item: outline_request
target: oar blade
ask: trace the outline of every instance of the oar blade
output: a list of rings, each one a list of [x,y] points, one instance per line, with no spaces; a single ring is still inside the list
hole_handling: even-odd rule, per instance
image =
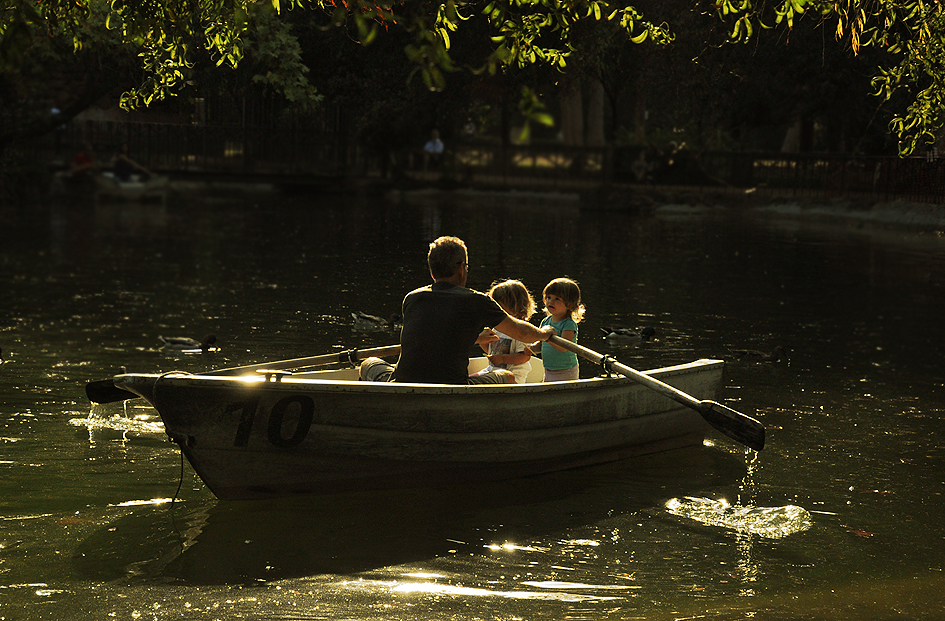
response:
[[[88,398],[91,402],[101,404],[127,400],[140,397],[139,395],[116,387],[112,379],[89,381],[86,386],[86,393]]]
[[[698,410],[705,420],[713,427],[725,435],[757,451],[761,451],[765,444],[765,428],[761,422],[714,401],[700,401]]]
[[[601,364],[609,371],[619,373],[663,395],[699,412],[710,425],[727,436],[757,451],[763,450],[765,441],[765,429],[761,423],[732,409],[713,401],[700,401],[676,388],[648,375],[640,372],[587,348],[553,335],[548,341],[557,345],[597,364]]]

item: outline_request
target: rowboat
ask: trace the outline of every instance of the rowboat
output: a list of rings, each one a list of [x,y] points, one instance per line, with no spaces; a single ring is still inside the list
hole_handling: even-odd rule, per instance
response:
[[[314,358],[203,373],[121,374],[86,387],[91,400],[99,402],[142,396],[157,410],[169,435],[210,490],[222,500],[366,490],[438,486],[514,478],[600,463],[702,443],[711,426],[722,427],[694,403],[728,416],[729,409],[706,399],[715,395],[723,372],[723,361],[706,359],[639,373],[642,378],[611,374],[573,381],[543,383],[540,359],[534,358],[528,382],[515,385],[454,385],[362,382],[354,367],[295,372],[286,371]],[[321,356],[332,361],[353,362],[373,353],[396,353],[399,347]],[[470,373],[486,365],[485,359],[472,359]],[[102,383],[117,395],[109,399],[101,395]],[[649,382],[674,392],[670,396],[652,388]]]
[[[166,176],[153,176],[143,180],[135,176],[131,180],[124,181],[117,178],[110,171],[94,176],[96,190],[95,195],[96,202],[104,198],[130,202],[147,201],[156,199],[163,204],[166,200],[170,179]]]

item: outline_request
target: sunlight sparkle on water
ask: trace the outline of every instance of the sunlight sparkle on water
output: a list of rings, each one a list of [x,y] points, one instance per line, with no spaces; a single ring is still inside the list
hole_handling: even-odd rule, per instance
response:
[[[494,551],[519,551],[540,552],[544,552],[548,551],[548,548],[541,548],[529,546],[520,546],[510,543],[506,543],[504,544],[486,544],[484,547]]]
[[[637,589],[643,588],[641,586],[627,585],[603,585],[589,584],[555,581],[527,581],[522,583],[523,585],[532,586],[539,588],[556,589],[591,589],[614,590]]]
[[[691,519],[708,525],[719,526],[774,539],[782,538],[797,532],[809,529],[812,525],[809,512],[803,508],[791,505],[780,507],[732,506],[724,499],[718,501],[709,499],[687,497],[682,499],[674,498],[668,501],[665,506],[670,514]]]
[[[163,422],[150,422],[142,415],[138,415],[133,418],[129,418],[119,415],[108,417],[100,417],[91,415],[86,418],[74,418],[69,420],[69,424],[74,426],[87,427],[90,431],[97,430],[107,430],[147,434],[157,434],[165,432]]]
[[[440,574],[425,572],[412,572],[403,574],[405,577],[418,578],[428,579],[439,578],[444,577]]]
[[[486,589],[422,582],[424,583],[404,583],[393,588],[392,592],[403,593],[426,593],[444,595],[488,597],[499,597],[513,599],[529,599],[572,602],[596,600],[597,601],[618,599],[613,597],[596,596],[555,591],[548,592],[528,591],[494,591]],[[581,587],[585,588],[600,588],[598,587]]]
[[[132,506],[154,505],[165,504],[171,502],[172,498],[154,498],[149,500],[133,500],[115,504],[111,504],[107,506],[127,507]]]

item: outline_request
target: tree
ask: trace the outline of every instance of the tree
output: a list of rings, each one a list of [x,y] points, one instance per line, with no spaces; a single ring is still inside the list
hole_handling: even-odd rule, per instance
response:
[[[795,21],[810,13],[826,27],[832,27],[836,39],[846,45],[855,54],[868,47],[880,48],[889,54],[889,64],[878,67],[873,79],[873,85],[880,100],[889,101],[901,95],[905,101],[902,110],[890,122],[890,127],[899,138],[899,152],[904,155],[911,153],[922,144],[932,144],[945,122],[945,9],[940,2],[920,0],[783,0],[767,11],[764,2],[720,0],[717,5],[720,16],[734,20],[731,38],[736,41],[748,42],[756,29],[782,25],[793,30]]]
[[[77,50],[83,46],[84,27],[92,15],[89,7],[108,6],[105,26],[120,33],[120,40],[138,48],[143,74],[139,84],[123,93],[122,106],[129,108],[149,104],[183,88],[193,74],[195,63],[205,53],[215,65],[236,67],[244,57],[246,40],[256,28],[252,18],[260,3],[249,0],[192,4],[189,0],[109,0],[91,0],[89,4],[58,0],[35,3],[30,0],[13,0],[0,10],[0,70],[16,67],[28,57],[36,43],[35,29],[73,38]],[[388,5],[358,0],[290,0],[282,8],[278,0],[272,0],[273,7],[293,10],[314,9],[324,27],[340,27],[364,45],[373,41],[379,33],[397,30],[408,34],[410,39],[404,50],[420,79],[430,90],[442,90],[446,85],[445,74],[459,69],[450,54],[451,40],[461,28],[468,30],[471,24],[485,21],[492,29],[488,53],[469,70],[494,74],[502,65],[525,65],[538,62],[563,67],[567,56],[569,32],[575,22],[588,17],[602,19],[603,3],[582,1],[571,7],[548,1],[545,6],[524,1],[461,4],[411,1]],[[666,29],[647,23],[630,6],[613,9],[607,18],[618,21],[637,38],[667,39]]]
[[[29,36],[28,54],[20,47],[13,52],[22,54],[16,59],[18,71],[0,71],[0,151],[7,142],[24,137],[43,134],[66,121],[119,84],[122,79],[131,80],[139,79],[136,73],[135,50],[104,29],[105,11],[93,11],[85,22],[82,35],[85,44],[81,50],[74,52],[72,42],[59,37],[45,36],[31,27],[21,34]],[[53,107],[59,110],[58,114],[50,114]]]
[[[404,52],[428,88],[438,90],[446,87],[446,75],[459,69],[451,50],[453,38],[472,24],[487,23],[491,51],[479,62],[465,67],[475,72],[494,73],[502,66],[522,67],[536,62],[563,69],[575,45],[572,29],[586,21],[605,21],[617,25],[631,41],[664,44],[674,39],[669,26],[644,17],[637,7],[603,0],[577,0],[568,3],[551,0],[483,0],[470,2],[417,0],[285,0],[271,0],[274,7],[285,10],[313,10],[325,27],[339,27],[364,45],[395,29],[410,36]],[[899,136],[901,153],[910,153],[922,143],[931,141],[945,121],[945,14],[940,3],[915,0],[779,0],[772,6],[757,0],[716,0],[701,6],[697,0],[694,9],[714,13],[730,28],[725,35],[729,42],[750,42],[761,29],[779,27],[790,32],[805,14],[830,28],[835,39],[855,53],[871,45],[889,51],[890,64],[878,67],[873,82],[878,97],[887,101],[901,93],[908,95],[901,111],[890,123]],[[206,53],[216,65],[237,66],[244,55],[246,38],[254,31],[253,12],[258,3],[252,0],[192,3],[188,0],[110,0],[105,26],[120,32],[121,42],[138,48],[144,78],[123,96],[124,106],[147,104],[179,89],[192,71],[197,53]],[[0,10],[0,66],[9,67],[25,59],[35,43],[31,28],[73,37],[77,48],[83,44],[81,32],[98,0],[82,3],[66,0],[13,0]],[[653,11],[659,11],[663,3],[654,3]]]
[[[61,125],[104,97],[114,97],[117,101],[123,91],[132,99],[141,97],[150,75],[140,67],[140,48],[123,40],[120,33],[106,27],[109,11],[107,3],[99,2],[91,5],[88,17],[78,25],[72,36],[53,36],[35,23],[27,23],[8,29],[0,47],[6,54],[4,63],[0,64],[0,150],[9,141],[41,135]],[[228,94],[231,100],[238,100],[250,89],[273,92],[293,105],[302,106],[317,102],[321,97],[305,77],[309,70],[302,61],[298,40],[290,34],[291,24],[278,16],[270,4],[250,6],[249,18],[252,27],[242,38],[244,58],[238,70],[233,72],[208,71],[210,57],[203,49],[192,52],[186,77],[173,91],[168,87],[160,95],[170,92],[206,96],[199,88]],[[21,47],[9,48],[18,36],[24,41]],[[161,98],[155,95],[148,103]]]

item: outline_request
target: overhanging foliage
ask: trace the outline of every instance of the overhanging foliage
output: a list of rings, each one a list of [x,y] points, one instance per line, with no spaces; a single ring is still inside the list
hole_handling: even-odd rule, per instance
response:
[[[392,28],[404,29],[412,38],[405,52],[428,89],[443,89],[447,74],[462,66],[475,72],[494,73],[501,67],[541,63],[564,68],[573,49],[572,30],[581,21],[606,21],[616,25],[634,42],[671,43],[673,36],[669,25],[658,23],[632,5],[596,0],[484,0],[476,2],[409,0],[388,3],[359,0],[272,0],[264,3],[247,0],[25,0],[6,0],[0,11],[0,71],[16,68],[35,46],[37,33],[71,37],[77,50],[83,46],[92,11],[104,11],[106,27],[120,34],[121,42],[136,46],[145,77],[139,85],[123,94],[124,107],[143,106],[174,92],[186,81],[197,58],[208,55],[218,65],[237,66],[242,59],[247,35],[254,32],[261,7],[284,11],[310,10],[318,13],[325,28],[345,28],[351,37],[366,45]],[[890,125],[900,140],[900,152],[906,154],[933,140],[945,121],[945,18],[941,4],[933,0],[782,0],[772,6],[751,0],[719,0],[703,7],[731,25],[730,42],[749,42],[761,28],[792,28],[801,17],[822,20],[842,43],[856,51],[865,46],[882,46],[898,62],[877,69],[873,83],[878,97],[888,101],[894,94],[907,93],[908,104]],[[488,22],[491,54],[473,67],[451,55],[451,40],[471,19]]]

